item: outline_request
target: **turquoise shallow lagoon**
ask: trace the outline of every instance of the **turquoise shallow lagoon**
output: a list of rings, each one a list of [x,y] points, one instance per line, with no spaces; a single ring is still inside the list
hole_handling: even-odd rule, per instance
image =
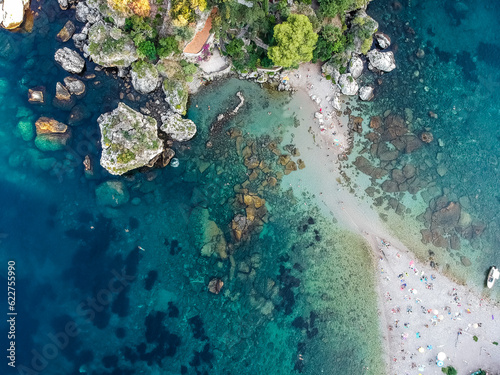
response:
[[[1,43],[14,48],[25,45],[16,54],[3,56],[1,113],[3,118],[1,155],[1,261],[16,260],[18,282],[17,363],[20,373],[62,374],[209,374],[260,373],[281,374],[356,373],[383,374],[373,277],[352,278],[360,268],[372,268],[372,258],[362,242],[322,216],[317,209],[300,206],[292,190],[282,189],[279,182],[286,170],[279,156],[295,153],[293,145],[282,144],[281,132],[298,125],[287,109],[290,96],[267,91],[252,83],[230,80],[210,85],[192,98],[188,114],[198,125],[199,133],[191,142],[175,145],[180,167],[141,171],[122,177],[109,176],[98,164],[99,154],[97,116],[116,107],[122,84],[102,71],[86,83],[89,92],[75,103],[86,108],[86,116],[81,122],[71,125],[71,139],[62,151],[39,151],[31,138],[23,139],[17,125],[21,121],[32,126],[42,114],[69,123],[69,111],[52,107],[55,82],[66,76],[51,58],[58,45],[52,38],[65,21],[65,14],[49,7],[39,15],[32,34],[0,33]],[[218,114],[236,106],[238,90],[248,99],[238,114],[222,129],[211,132],[209,128]],[[113,208],[108,195],[96,193],[97,187],[109,180],[121,188],[121,205]],[[27,89],[46,85],[47,104],[38,107],[27,102]],[[232,221],[239,214],[252,221],[240,242],[231,230]],[[216,277],[225,283],[219,295],[208,292],[208,283]],[[85,177],[82,161],[89,154],[94,166],[94,175]],[[142,101],[127,103],[138,110]],[[19,373],[8,368],[1,373]],[[22,51],[33,50],[27,58]],[[86,73],[94,72],[90,63]]]

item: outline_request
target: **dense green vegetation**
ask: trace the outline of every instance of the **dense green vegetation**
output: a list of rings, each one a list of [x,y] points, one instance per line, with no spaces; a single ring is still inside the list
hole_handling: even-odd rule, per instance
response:
[[[457,375],[457,371],[454,367],[450,366],[444,368],[442,368],[442,372],[449,375]]]
[[[320,6],[319,10],[322,15],[328,17],[334,17],[338,15],[342,15],[346,12],[358,9],[367,4],[368,0],[319,0]]]
[[[314,31],[310,21],[305,15],[292,14],[286,21],[274,27],[274,37],[276,40],[276,45],[269,48],[268,55],[271,60],[277,65],[288,67],[298,66],[299,63],[311,61],[313,57],[313,51],[316,46],[318,36]]]
[[[347,43],[347,38],[340,29],[335,27],[331,25],[327,25],[322,28],[318,38],[317,44],[315,49],[313,52],[313,61],[319,60],[322,61],[326,61],[330,59],[334,53],[339,53],[345,50]]]

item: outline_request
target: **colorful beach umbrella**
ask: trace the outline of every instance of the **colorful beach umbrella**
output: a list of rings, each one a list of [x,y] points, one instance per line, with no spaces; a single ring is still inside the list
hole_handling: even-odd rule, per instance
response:
[[[438,367],[443,367],[444,363],[443,361],[438,360],[436,363]]]

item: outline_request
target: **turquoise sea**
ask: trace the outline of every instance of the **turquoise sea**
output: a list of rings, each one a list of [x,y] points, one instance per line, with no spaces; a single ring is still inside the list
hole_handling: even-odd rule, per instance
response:
[[[191,142],[175,145],[180,167],[143,171],[120,177],[109,176],[99,165],[99,134],[96,118],[116,107],[124,83],[87,63],[87,72],[97,76],[86,81],[87,93],[70,110],[52,106],[56,83],[68,75],[53,61],[54,51],[62,45],[54,38],[67,19],[73,17],[72,10],[60,11],[56,1],[31,4],[37,13],[32,33],[0,31],[0,111],[3,122],[0,128],[0,253],[1,281],[6,283],[8,260],[16,262],[16,369],[10,368],[4,358],[1,374],[296,374],[384,374],[373,275],[360,280],[356,272],[373,267],[370,252],[361,239],[345,231],[312,204],[302,205],[304,198],[279,183],[284,170],[279,155],[294,155],[293,145],[283,144],[282,133],[299,125],[287,109],[291,96],[233,79],[209,85],[191,99],[188,115],[198,125],[199,133]],[[399,69],[384,76],[375,101],[364,109],[374,115],[411,108],[415,119],[420,118],[415,132],[429,126],[436,141],[410,155],[414,163],[425,162],[430,171],[442,162],[448,170],[443,176],[432,174],[434,185],[446,190],[451,201],[468,196],[470,215],[487,226],[480,236],[463,240],[462,252],[471,259],[475,273],[498,257],[496,230],[498,133],[496,126],[496,60],[489,54],[498,50],[495,32],[498,6],[467,2],[468,13],[446,10],[456,2],[408,1],[395,8],[392,1],[375,0],[368,10],[392,38]],[[63,151],[39,151],[30,137],[21,138],[19,122],[33,124],[41,116],[50,116],[71,126],[71,139]],[[95,195],[98,185],[115,180],[127,191],[123,204],[114,208]],[[248,99],[240,111],[221,131],[210,133],[210,126],[218,114],[237,105],[237,90]],[[236,215],[254,218],[243,240],[238,242],[230,228]],[[46,87],[46,105],[28,104],[28,88]],[[208,292],[208,283],[216,277],[225,283],[219,295]],[[0,323],[2,350],[9,348],[6,318]],[[82,162],[87,154],[94,163],[94,175],[85,176]],[[455,257],[452,268],[462,267],[458,251],[440,250]],[[225,254],[202,255],[202,249],[225,249]],[[418,47],[425,51],[425,59],[411,59]],[[145,99],[124,102],[139,110]],[[259,162],[258,172],[251,174],[247,165]],[[406,162],[409,156],[404,154],[394,164]],[[437,119],[428,118],[429,109],[439,115]],[[487,36],[470,30],[487,29]],[[82,115],[79,122],[70,113]]]
[[[376,96],[373,102],[359,108],[364,119],[364,131],[362,136],[357,138],[357,149],[376,166],[386,170],[387,176],[372,182],[373,202],[395,234],[423,259],[462,282],[469,284],[486,296],[500,298],[499,290],[487,290],[484,284],[490,265],[498,265],[500,258],[500,235],[499,228],[500,196],[498,192],[500,139],[498,126],[499,116],[499,91],[500,77],[498,69],[500,27],[497,21],[500,10],[500,4],[495,2],[465,1],[373,1],[369,7],[369,12],[380,24],[379,30],[390,35],[398,69],[381,76],[366,75],[365,79],[376,86]],[[420,137],[425,132],[433,134],[431,143],[422,143],[413,151],[407,145],[405,137]],[[378,129],[369,128],[370,120],[377,116],[382,126]],[[415,170],[415,179],[408,178],[403,174],[405,166]],[[404,128],[403,137],[393,137],[398,126]],[[359,152],[350,156],[349,164],[358,157]],[[398,150],[397,157],[389,156],[390,150]],[[385,143],[388,147],[378,148],[377,144]],[[372,138],[373,134],[381,134],[381,138]]]

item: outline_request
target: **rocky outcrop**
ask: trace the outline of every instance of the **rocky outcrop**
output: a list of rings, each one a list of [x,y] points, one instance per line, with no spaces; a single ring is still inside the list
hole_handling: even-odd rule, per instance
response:
[[[182,115],[186,114],[187,105],[188,97],[188,89],[187,85],[185,81],[172,78],[166,78],[163,83],[163,90],[165,94],[165,100],[170,106],[173,111]]]
[[[386,72],[390,72],[396,68],[393,52],[382,52],[375,49],[368,52],[367,56],[369,61],[369,66],[368,66],[370,70],[377,70]]]
[[[54,57],[56,62],[60,64],[63,69],[71,73],[78,74],[82,72],[85,66],[85,61],[77,52],[70,49],[66,47],[57,50]]]
[[[351,73],[345,73],[347,74],[342,74],[339,79],[338,84],[341,89],[342,94],[347,95],[356,95],[359,87],[356,81],[352,76]]]
[[[364,101],[368,101],[372,99],[374,96],[374,88],[370,86],[364,86],[360,88],[359,93],[359,98]]]
[[[56,37],[57,40],[64,43],[64,42],[68,41],[72,37],[76,30],[76,28],[72,21],[68,20],[64,26],[59,32]]]
[[[350,61],[349,66],[349,72],[351,73],[352,77],[356,79],[362,75],[364,65],[362,59],[357,56],[353,56]]]
[[[215,278],[211,280],[210,281],[208,287],[209,291],[214,294],[219,294],[220,290],[221,291],[224,284],[224,283],[221,279]]]
[[[162,124],[160,129],[167,134],[173,139],[177,141],[187,141],[194,137],[197,131],[195,123],[189,119],[185,119],[177,113],[169,112],[162,116]]]
[[[340,77],[339,66],[331,60],[323,64],[321,68],[322,72],[325,76],[329,76],[333,79],[334,83],[337,83]]]
[[[75,16],[76,20],[80,22],[85,23],[89,22],[89,23],[93,24],[97,22],[102,18],[99,12],[96,8],[90,7],[84,2],[78,2],[76,6],[76,11]]]
[[[374,34],[376,42],[380,49],[384,49],[388,48],[391,44],[391,40],[389,36],[388,35],[381,32],[377,32]]]
[[[115,67],[122,68],[129,67],[138,57],[134,43],[130,37],[117,27],[111,27],[101,21],[91,26],[88,33],[88,44],[84,46],[84,52],[89,54],[90,57],[95,63],[105,67]]]
[[[131,75],[132,79],[132,84],[135,90],[143,94],[147,94],[155,90],[160,80],[159,74],[157,69],[154,65],[147,62],[141,60],[134,63],[132,65]]]
[[[97,120],[99,124],[101,132],[101,144],[103,149],[100,162],[102,166],[112,174],[116,175],[120,175],[132,170],[146,165],[163,152],[163,141],[158,138],[156,120],[149,116],[145,116],[122,103],[119,103],[117,108],[111,112],[103,114]]]
[[[14,29],[18,27],[23,23],[24,19],[24,13],[29,7],[29,0],[3,0],[3,3],[0,4],[0,23],[3,28],[8,29]]]
[[[368,15],[364,9],[359,9],[353,16],[351,23],[351,28],[350,33],[354,35],[353,42],[353,52],[357,54],[366,54],[371,46],[373,42],[372,36],[374,32],[376,32],[378,28],[378,23],[372,18]]]

